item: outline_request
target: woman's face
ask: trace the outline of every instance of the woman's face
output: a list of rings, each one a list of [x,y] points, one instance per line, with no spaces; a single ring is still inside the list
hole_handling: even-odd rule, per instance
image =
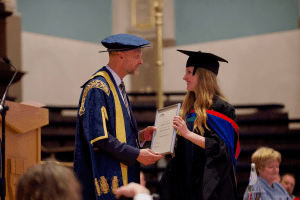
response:
[[[196,72],[194,76],[193,73],[194,67],[190,66],[192,67],[187,67],[186,69],[186,73],[184,77],[183,76],[183,80],[185,80],[187,84],[187,89],[188,91],[192,91],[195,92],[196,87],[198,80],[198,74],[197,76]]]
[[[272,160],[268,162],[267,163],[264,170],[259,170],[260,177],[264,178],[270,185],[273,181],[275,181],[279,174],[279,162],[276,160]]]

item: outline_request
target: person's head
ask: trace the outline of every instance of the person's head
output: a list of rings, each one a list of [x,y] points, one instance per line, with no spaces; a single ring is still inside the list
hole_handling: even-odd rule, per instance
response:
[[[110,53],[110,59],[109,66],[119,75],[121,79],[127,75],[129,74],[134,75],[138,75],[138,69],[141,64],[143,64],[142,54],[142,50],[140,49],[136,49],[127,51],[114,52]]]
[[[216,76],[218,75],[219,67],[219,62],[229,62],[224,59],[211,53],[207,53],[199,51],[197,52],[193,51],[181,50],[178,49],[177,51],[189,56],[186,65],[186,73],[183,79],[187,82],[187,90],[192,91],[196,93],[198,92],[202,92],[202,95],[206,95],[207,93],[211,93],[215,94],[220,90],[217,83]],[[195,76],[196,74],[197,72],[197,76]],[[198,85],[198,87],[195,86]]]
[[[281,154],[277,151],[271,148],[265,147],[261,147],[254,152],[251,157],[252,163],[255,163],[256,169],[259,176],[263,178],[271,185],[272,185],[273,181],[275,181],[279,174],[279,167],[281,160]]]
[[[47,161],[46,164],[38,164],[29,168],[21,177],[18,182],[16,190],[16,199],[21,200],[54,200],[52,199],[61,200],[82,200],[81,186],[74,173],[73,170],[55,163],[55,161]]]
[[[122,79],[128,74],[138,75],[138,67],[143,63],[142,56],[142,52],[141,48],[146,47],[150,42],[142,38],[133,35],[127,34],[118,34],[114,35],[108,37],[101,41],[103,45],[107,48],[107,52],[109,52],[109,62],[108,64],[119,76]],[[105,51],[100,51],[103,52]]]
[[[295,178],[294,174],[288,173],[284,174],[281,178],[281,182],[280,182],[284,188],[285,188],[289,195],[292,195],[295,185]]]
[[[204,135],[204,131],[203,124],[207,129],[206,120],[206,110],[212,106],[214,96],[219,97],[225,100],[225,98],[220,89],[217,80],[217,76],[219,68],[219,61],[226,62],[227,61],[219,57],[209,53],[196,52],[181,50],[177,50],[189,56],[186,66],[186,72],[183,78],[186,82],[188,91],[180,112],[180,115],[184,120],[187,113],[189,112],[191,108],[194,108],[197,115],[197,117],[194,124],[194,128]]]
[[[218,96],[223,96],[218,84],[217,77],[213,72],[204,68],[196,68],[195,73],[194,75],[193,72],[195,68],[194,66],[190,66],[186,68],[186,73],[183,78],[187,83],[187,88],[188,92],[193,92],[196,98],[206,98],[211,100],[215,95]]]

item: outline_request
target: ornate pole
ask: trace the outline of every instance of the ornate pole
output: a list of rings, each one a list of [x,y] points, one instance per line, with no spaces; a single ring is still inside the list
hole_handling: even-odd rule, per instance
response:
[[[156,52],[156,56],[157,74],[157,86],[158,84],[157,93],[157,103],[156,107],[159,109],[164,107],[164,103],[163,88],[163,52],[162,33],[162,1],[160,0],[158,1],[156,1],[154,5],[155,7],[155,13],[156,23],[155,21],[157,34]]]

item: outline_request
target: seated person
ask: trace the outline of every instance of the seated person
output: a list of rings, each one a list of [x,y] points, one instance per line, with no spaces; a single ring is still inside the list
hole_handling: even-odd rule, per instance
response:
[[[295,180],[296,182],[294,174],[288,173],[284,174],[281,178],[281,181],[280,182],[282,185],[286,190],[290,196],[293,200],[300,200],[300,198],[298,198],[292,194],[294,190],[295,184]]]
[[[255,163],[256,171],[258,175],[257,183],[258,189],[260,191],[254,191],[257,192],[261,192],[261,199],[264,200],[280,200],[278,199],[285,200],[291,200],[290,196],[280,183],[276,182],[275,181],[279,174],[279,167],[281,160],[281,154],[277,151],[271,148],[265,147],[261,147],[254,152],[251,157],[252,163]],[[247,199],[248,193],[248,192],[247,188],[244,195],[244,199]]]
[[[73,171],[73,170],[58,164],[54,161],[47,161],[46,164],[38,164],[31,167],[23,174],[18,182],[17,186],[16,199],[19,200],[82,200],[81,188],[80,184],[77,179]]]

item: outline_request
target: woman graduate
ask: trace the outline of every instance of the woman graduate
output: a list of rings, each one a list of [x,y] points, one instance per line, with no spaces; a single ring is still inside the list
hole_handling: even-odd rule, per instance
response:
[[[188,91],[180,111],[180,116],[175,117],[173,121],[173,126],[177,131],[178,134],[175,155],[169,163],[163,175],[160,183],[161,199],[166,200],[184,200],[188,199],[199,200],[205,200],[220,199],[233,200],[237,199],[235,171],[236,162],[239,152],[238,128],[235,122],[235,111],[232,105],[228,103],[219,88],[216,77],[219,69],[219,62],[227,62],[227,61],[213,54],[209,53],[178,50],[180,52],[189,56],[186,66],[186,73],[183,78],[186,82]]]

